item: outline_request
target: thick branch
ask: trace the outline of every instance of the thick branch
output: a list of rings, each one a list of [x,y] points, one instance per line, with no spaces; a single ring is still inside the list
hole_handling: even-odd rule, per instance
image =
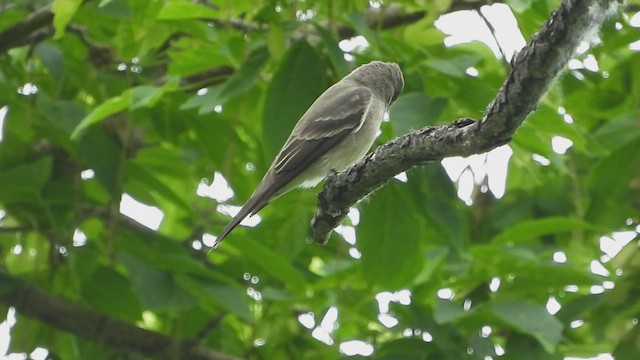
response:
[[[0,302],[4,303],[15,308],[21,314],[66,331],[79,337],[98,342],[107,346],[137,353],[149,358],[170,360],[181,359],[212,360],[240,360],[237,358],[195,345],[193,342],[175,338],[140,328],[131,324],[82,308],[77,305],[58,297],[52,295],[32,285],[23,283],[19,280],[8,275],[0,273],[0,281],[3,285],[3,290],[0,294]]]
[[[453,156],[466,156],[487,151],[507,142],[529,113],[533,111],[553,80],[566,65],[580,42],[595,34],[608,15],[617,9],[618,2],[614,0],[565,0],[532,39],[530,45],[524,47],[513,62],[513,68],[496,97],[489,105],[481,121],[475,122],[469,119],[463,119],[449,125],[427,127],[396,139],[380,147],[352,167],[330,177],[318,197],[318,205],[312,224],[315,241],[325,243],[333,230],[345,217],[350,207],[399,173],[415,166]]]

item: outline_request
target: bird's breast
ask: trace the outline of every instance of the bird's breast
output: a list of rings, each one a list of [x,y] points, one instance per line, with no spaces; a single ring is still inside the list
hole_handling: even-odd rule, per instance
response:
[[[375,139],[384,115],[386,108],[384,101],[374,101],[367,109],[363,115],[364,120],[361,126],[355,129],[331,150],[321,157],[307,170],[302,178],[305,179],[300,186],[308,188],[317,185],[331,170],[340,171],[354,164],[364,156],[370,148]]]

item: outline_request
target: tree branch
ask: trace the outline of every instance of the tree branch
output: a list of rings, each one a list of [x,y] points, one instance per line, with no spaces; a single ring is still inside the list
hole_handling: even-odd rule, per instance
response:
[[[70,24],[67,28],[69,32],[76,34],[89,51],[89,61],[97,68],[102,68],[108,65],[113,61],[114,57],[113,51],[109,46],[97,43],[92,41],[89,37],[85,28],[76,25]]]
[[[53,20],[53,14],[49,5],[37,10],[21,22],[0,33],[0,54],[4,53],[10,49],[19,46],[24,45],[22,40],[38,30],[51,24]]]
[[[311,222],[316,243],[326,243],[333,229],[347,216],[349,207],[380,187],[399,173],[415,166],[453,156],[464,156],[485,152],[510,141],[512,135],[525,119],[528,114],[533,111],[553,80],[566,65],[580,42],[594,35],[607,17],[617,9],[618,0],[565,0],[532,39],[530,45],[524,47],[514,59],[512,70],[493,101],[489,104],[481,121],[462,119],[451,124],[424,128],[395,139],[380,147],[353,166],[328,178],[323,190],[319,195],[316,213]]]
[[[13,227],[0,227],[0,233],[16,233],[30,231],[32,230],[32,228],[25,226],[17,226]]]
[[[389,29],[413,23],[418,21],[425,17],[427,13],[426,11],[420,11],[409,13],[401,13],[394,10],[398,9],[391,9],[390,11],[374,12],[370,11],[367,17],[366,24],[372,28]],[[348,26],[342,26],[337,29],[338,36],[343,39],[350,38],[357,34],[356,29]]]
[[[502,59],[502,62],[506,65],[509,70],[510,64],[505,52],[497,37],[495,28],[494,27],[489,20],[482,11],[481,8],[475,9],[475,11],[483,21],[487,27],[491,34],[497,46]]]
[[[18,279],[0,272],[0,281],[3,285],[0,294],[0,302],[4,303],[15,308],[21,314],[85,339],[95,341],[110,347],[121,349],[143,355],[150,358],[168,360],[184,359],[205,360],[240,360],[237,358],[198,346],[192,341],[171,337],[141,328],[117,319],[106,316],[84,308],[58,297],[52,295],[32,285],[24,283]]]

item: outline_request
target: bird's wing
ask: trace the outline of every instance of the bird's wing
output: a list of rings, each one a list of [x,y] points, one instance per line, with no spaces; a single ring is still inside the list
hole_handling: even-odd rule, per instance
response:
[[[365,87],[352,87],[341,89],[332,89],[319,98],[305,114],[292,133],[274,162],[273,168],[277,178],[277,183],[282,185],[273,187],[280,188],[297,176],[344,139],[350,133],[360,128],[371,99],[372,95],[369,89]],[[313,119],[307,118],[313,115]]]
[[[299,121],[269,170],[251,197],[243,206],[240,211],[223,230],[216,240],[216,246],[247,216],[257,213],[286,185],[322,156],[343,140],[348,134],[362,126],[363,117],[369,106],[372,95],[369,89],[365,87],[338,83],[321,95],[307,111]]]

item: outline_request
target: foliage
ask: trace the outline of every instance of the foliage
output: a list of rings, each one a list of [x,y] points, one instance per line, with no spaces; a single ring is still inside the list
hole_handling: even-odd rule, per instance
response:
[[[640,350],[638,279],[640,272],[638,245],[640,168],[640,63],[628,44],[638,39],[640,32],[621,17],[604,24],[601,44],[575,56],[577,60],[597,59],[599,70],[575,69],[564,73],[512,140],[505,196],[495,199],[481,177],[469,207],[457,197],[456,185],[436,162],[407,172],[407,182],[393,181],[358,206],[361,215],[343,226],[342,234],[355,230],[355,246],[336,234],[325,247],[306,242],[316,191],[292,191],[261,211],[262,222],[256,227],[239,227],[215,252],[202,247],[229,219],[224,205],[238,205],[248,198],[294,123],[318,94],[358,64],[377,59],[401,63],[407,86],[383,126],[379,144],[414,128],[481,115],[509,70],[485,45],[475,42],[446,48],[434,24],[437,17],[469,2],[404,0],[391,4],[363,1],[208,1],[55,0],[52,27],[0,57],[0,105],[7,108],[0,145],[0,271],[37,285],[77,304],[148,329],[183,338],[198,338],[206,347],[247,359],[339,359],[341,343],[359,339],[374,346],[373,359],[484,359],[488,356],[510,359],[552,359],[612,352],[616,359],[632,359]],[[41,346],[60,359],[124,358],[123,351],[56,330],[19,314],[11,333],[11,352],[29,352]],[[558,1],[508,1],[527,40],[539,28]],[[157,231],[141,226],[118,212],[124,194],[161,210],[164,216]],[[22,22],[46,1],[15,1],[0,12],[0,32]],[[197,189],[211,182],[214,172],[227,179],[236,196],[219,201],[197,194]],[[346,33],[365,36],[369,47],[352,51],[355,62],[346,61],[339,44]],[[381,19],[397,13],[416,14],[427,9],[427,14],[385,27]],[[574,143],[565,155],[554,152],[550,144],[559,135]],[[551,297],[563,307],[553,316],[544,308]],[[602,243],[620,247],[614,258],[603,254]],[[322,318],[337,311],[337,327]],[[398,324],[384,327],[382,320],[393,316]],[[314,318],[309,330],[297,319]],[[617,231],[633,241],[621,243]],[[479,76],[465,74],[473,66]],[[607,274],[591,271],[602,266]]]

